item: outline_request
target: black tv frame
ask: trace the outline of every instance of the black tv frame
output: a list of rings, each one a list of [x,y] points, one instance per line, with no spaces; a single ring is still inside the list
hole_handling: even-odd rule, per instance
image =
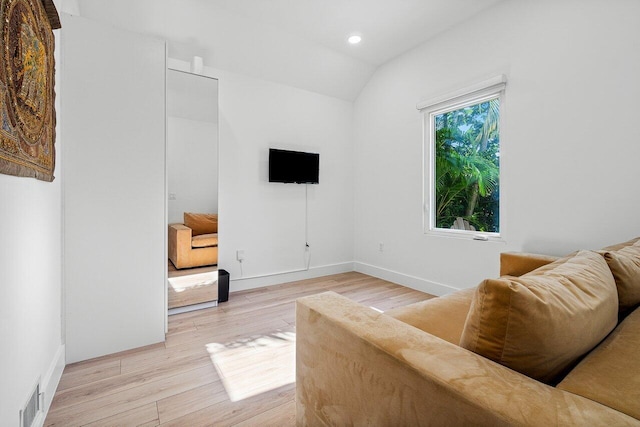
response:
[[[269,151],[269,182],[284,183],[307,184],[319,184],[319,153],[304,152],[270,148]]]

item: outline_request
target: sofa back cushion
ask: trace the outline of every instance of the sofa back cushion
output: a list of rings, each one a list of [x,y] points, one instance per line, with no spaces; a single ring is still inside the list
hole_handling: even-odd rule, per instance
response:
[[[385,314],[458,346],[475,290],[471,288],[457,291],[447,295],[388,310],[384,312]]]
[[[505,277],[485,280],[478,286],[470,308],[460,342],[461,346],[535,379],[550,384],[555,384],[585,354],[598,344],[616,326],[618,315],[618,301],[616,287],[612,274],[602,256],[595,252],[580,251],[519,277]]]
[[[636,309],[608,336],[606,340],[590,353],[558,384],[558,388],[590,399],[620,411],[635,418],[640,420],[640,358],[638,354],[640,347],[640,309]]]
[[[637,238],[628,242],[605,248],[600,252],[604,257],[612,273],[615,280],[618,292],[619,302],[619,307],[621,315],[625,315],[640,305],[640,239]]]
[[[185,211],[184,216],[184,225],[187,227],[192,229],[192,236],[195,236],[205,234],[217,233],[218,229],[218,214],[189,213]]]
[[[545,255],[520,252],[504,252],[500,254],[500,276],[520,276],[530,272],[542,266],[546,265],[559,259],[559,257]]]
[[[640,241],[640,237],[637,237],[633,239],[625,242],[624,242],[605,247],[601,250],[606,251],[616,251],[623,248],[634,244]]]

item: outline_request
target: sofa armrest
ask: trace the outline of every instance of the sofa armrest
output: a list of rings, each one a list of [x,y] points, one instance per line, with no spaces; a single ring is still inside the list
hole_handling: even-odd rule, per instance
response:
[[[545,385],[473,353],[332,292],[297,299],[296,310],[296,388],[296,425],[546,425],[640,425],[639,421],[585,398]]]
[[[168,255],[177,268],[181,268],[180,260],[187,258],[192,247],[191,241],[192,239],[192,230],[182,224],[170,224],[168,227]]]
[[[557,260],[560,258],[555,256],[518,252],[505,252],[500,254],[500,276],[520,276]]]

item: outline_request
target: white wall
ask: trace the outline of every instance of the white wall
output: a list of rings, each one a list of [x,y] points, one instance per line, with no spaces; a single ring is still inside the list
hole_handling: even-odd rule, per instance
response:
[[[46,183],[30,178],[22,178],[0,175],[0,234],[1,238],[0,253],[0,340],[2,347],[0,354],[0,376],[2,383],[0,390],[0,423],[18,424],[19,411],[32,391],[39,377],[43,380],[42,384],[45,388],[52,379],[55,384],[48,390],[47,404],[49,404],[59,378],[51,378],[58,363],[64,367],[64,353],[61,336],[61,235],[60,200],[61,166],[58,162],[54,183]],[[58,160],[62,143],[58,138],[56,145]]]
[[[352,103],[284,85],[205,67],[205,73],[219,79],[220,160],[219,193],[220,249],[219,266],[231,273],[231,291],[306,277],[311,277],[329,272],[351,270],[353,257],[353,186]],[[255,279],[246,279],[257,276],[270,275],[305,268],[305,185],[268,183],[268,151],[270,147],[316,152],[320,153],[320,185],[308,185],[309,207],[309,242],[311,249],[310,271],[292,275],[278,275]],[[237,249],[245,250],[242,274],[235,256]],[[186,63],[174,60],[169,64],[172,68],[189,67]]]
[[[336,264],[349,263],[353,260],[353,190],[352,103],[290,87],[229,73],[220,75],[220,233],[221,244],[219,265],[229,271],[233,279],[300,269],[305,267],[305,185],[268,183],[268,149],[272,147],[320,153],[320,184],[308,186],[308,230],[312,269]],[[236,257],[237,249],[245,250],[242,275]],[[239,289],[243,284],[235,282],[230,289]]]
[[[61,271],[61,182],[63,178],[60,152],[62,148],[62,139],[59,133],[60,115],[59,94],[55,102],[58,118],[55,180],[51,183],[0,174],[0,341],[1,345],[0,358],[0,425],[19,425],[19,412],[32,392],[37,380],[41,378],[41,389],[45,391],[45,406],[49,406],[64,366],[64,348],[62,344],[61,315],[62,276]],[[59,65],[59,39],[60,31],[56,29],[56,61]],[[60,93],[60,78],[57,72],[55,86],[56,92]]]
[[[473,286],[486,277],[497,276],[499,251],[520,250],[562,254],[581,248],[596,248],[640,235],[640,224],[637,220],[640,202],[634,190],[638,175],[640,128],[636,125],[638,112],[640,55],[640,3],[634,0],[545,1],[507,1],[379,68],[357,100],[355,108],[355,258],[357,268],[438,293]],[[438,94],[471,84],[502,73],[508,76],[501,143],[502,172],[501,193],[504,210],[502,227],[505,243],[481,242],[423,235],[422,225],[422,122],[415,103]],[[385,242],[384,253],[378,250],[378,242]]]
[[[65,167],[64,194],[64,270],[67,364],[148,344],[164,341],[166,283],[164,279],[166,271],[165,104],[165,46],[162,41],[117,29],[79,17],[63,15],[63,63],[61,69],[65,79],[62,109],[65,119],[62,129],[66,142],[62,154]],[[106,45],[110,49],[95,49]]]
[[[218,213],[218,146],[217,142],[218,128],[217,123],[174,117],[168,117],[167,124],[167,160],[168,192],[175,195],[175,200],[169,198],[168,205],[168,223],[183,223],[183,212],[212,213]]]

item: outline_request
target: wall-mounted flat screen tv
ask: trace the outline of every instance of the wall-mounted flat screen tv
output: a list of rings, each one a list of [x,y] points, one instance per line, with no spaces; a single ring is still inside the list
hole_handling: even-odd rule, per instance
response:
[[[319,153],[313,153],[275,149],[271,148],[269,151],[269,182],[308,184],[319,184]]]

